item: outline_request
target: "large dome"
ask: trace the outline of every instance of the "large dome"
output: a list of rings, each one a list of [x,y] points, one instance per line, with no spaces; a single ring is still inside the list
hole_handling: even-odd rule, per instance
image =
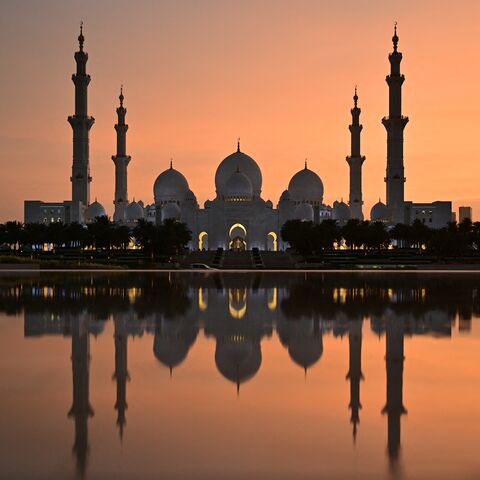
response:
[[[155,203],[161,203],[169,201],[175,201],[179,202],[183,201],[186,195],[189,191],[189,186],[187,181],[183,174],[173,168],[171,163],[170,168],[161,173],[157,178],[154,185],[154,193]]]
[[[129,204],[127,205],[125,213],[126,219],[128,221],[137,221],[144,218],[144,210],[140,204],[134,200]]]
[[[379,200],[372,208],[370,214],[371,221],[388,221],[388,209],[386,205]]]
[[[224,198],[234,200],[248,200],[252,198],[253,192],[253,188],[252,183],[247,175],[238,169],[233,173],[232,173],[225,184],[223,194]]]
[[[179,206],[175,203],[167,203],[161,210],[161,215],[162,221],[169,219],[180,220],[181,215],[181,211]]]
[[[253,158],[240,151],[239,146],[237,151],[225,158],[218,167],[215,176],[215,183],[217,195],[221,196],[225,195],[225,187],[228,180],[237,169],[248,177],[252,185],[253,193],[254,196],[259,197],[261,193],[262,183],[262,175],[259,167]]]
[[[306,201],[310,203],[319,205],[323,203],[323,197],[324,189],[323,184],[319,176],[305,165],[305,168],[296,173],[291,179],[288,186],[288,192],[290,195],[290,199],[295,202],[304,202]]]
[[[333,207],[332,216],[334,220],[342,221],[346,221],[350,220],[351,216],[351,214],[349,206],[342,200],[341,202],[334,201]]]
[[[301,203],[295,208],[294,215],[295,219],[303,221],[313,221],[314,219],[314,211],[312,206],[308,203]]]
[[[87,221],[92,222],[96,219],[94,218],[106,216],[106,212],[103,206],[96,200],[88,206],[86,213],[86,217]]]

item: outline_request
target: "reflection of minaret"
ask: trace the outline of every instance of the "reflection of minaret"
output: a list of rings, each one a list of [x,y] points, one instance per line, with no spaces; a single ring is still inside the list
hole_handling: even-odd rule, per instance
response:
[[[388,453],[392,467],[396,464],[399,455],[401,436],[401,415],[407,413],[403,405],[403,375],[404,353],[404,323],[403,318],[395,316],[389,316],[386,320],[386,362],[387,384],[387,402],[382,412],[387,414],[388,418]]]
[[[72,80],[75,86],[75,115],[67,117],[73,131],[73,158],[71,182],[72,182],[72,201],[75,202],[81,201],[85,207],[89,205],[90,199],[90,183],[91,181],[89,159],[89,131],[94,123],[94,118],[88,115],[88,107],[87,94],[90,77],[86,72],[86,66],[88,59],[88,54],[83,50],[84,38],[81,26],[80,34],[78,38],[79,44],[79,51],[75,52],[76,69],[76,73],[72,75]]]
[[[132,157],[126,155],[126,133],[128,129],[128,125],[125,122],[126,109],[123,105],[124,96],[123,95],[123,88],[121,88],[119,99],[120,101],[120,105],[116,110],[118,117],[118,123],[114,126],[117,133],[117,154],[111,157],[115,165],[115,197],[114,202],[115,208],[113,220],[115,221],[125,221],[125,209],[128,203],[127,176],[127,167]]]
[[[361,111],[357,104],[358,99],[357,88],[355,88],[354,102],[354,106],[351,110],[352,118],[352,123],[349,127],[351,134],[351,155],[346,159],[350,167],[350,184],[349,203],[351,214],[351,218],[355,218],[360,220],[364,219],[362,208],[363,203],[362,196],[362,166],[365,160],[365,157],[361,155],[360,141],[361,137],[361,132],[363,128],[359,121]]]
[[[123,431],[126,423],[125,412],[127,408],[126,395],[126,382],[130,379],[127,368],[127,342],[126,319],[124,315],[120,314],[114,314],[114,325],[115,331],[114,335],[115,343],[115,371],[112,378],[116,380],[117,389],[116,390],[116,399],[115,408],[117,411],[117,423],[119,430],[120,439],[123,439]]]
[[[387,165],[385,181],[386,183],[386,190],[387,206],[389,210],[390,220],[394,223],[405,223],[404,208],[404,185],[405,181],[404,170],[403,145],[403,132],[405,127],[408,122],[408,117],[402,116],[402,85],[405,79],[404,75],[400,74],[400,64],[402,60],[402,54],[397,50],[398,40],[396,25],[393,38],[392,37],[394,51],[389,56],[391,71],[386,80],[389,87],[389,116],[381,120],[387,131]]]
[[[361,363],[362,335],[362,320],[352,320],[349,324],[349,371],[346,378],[350,380],[350,402],[349,407],[351,410],[351,418],[350,420],[353,425],[353,440],[355,443],[357,431],[357,426],[360,422],[359,415],[359,411],[362,407],[360,400],[360,382],[363,378]]]
[[[75,442],[73,447],[73,451],[76,455],[77,467],[77,471],[82,478],[85,474],[88,449],[88,417],[92,417],[94,413],[89,401],[89,364],[90,360],[89,349],[89,344],[88,319],[82,316],[77,316],[72,319],[72,353],[71,357],[72,365],[73,387],[73,404],[67,416],[73,417],[75,421]]]

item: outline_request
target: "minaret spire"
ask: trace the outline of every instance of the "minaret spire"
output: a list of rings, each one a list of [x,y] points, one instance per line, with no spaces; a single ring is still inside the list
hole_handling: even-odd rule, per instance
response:
[[[75,115],[67,117],[73,131],[73,152],[72,175],[70,179],[72,183],[72,219],[82,222],[84,221],[84,211],[90,202],[90,183],[92,179],[90,175],[89,154],[89,131],[94,123],[94,118],[88,115],[88,88],[91,78],[86,72],[86,66],[88,59],[88,55],[84,50],[83,21],[80,26],[80,33],[78,37],[79,45],[79,49],[74,56],[76,63],[76,72],[72,76],[72,80],[75,86]],[[80,206],[78,202],[82,202]]]
[[[126,152],[126,134],[129,126],[125,123],[126,109],[123,105],[124,98],[123,91],[123,84],[120,88],[119,101],[121,105],[116,109],[118,120],[114,127],[117,133],[117,154],[111,157],[115,165],[115,197],[114,201],[115,209],[113,219],[118,222],[122,222],[126,220],[125,215],[125,210],[128,203],[127,167],[130,162],[131,158]]]
[[[366,157],[361,155],[361,132],[363,127],[360,123],[360,116],[361,110],[358,106],[358,94],[356,85],[353,98],[354,105],[351,110],[352,122],[349,128],[351,135],[351,155],[345,158],[350,167],[350,185],[349,202],[351,217],[356,219],[363,220],[364,218],[362,210],[363,201],[362,194],[362,166]]]
[[[393,223],[405,223],[404,204],[404,186],[406,179],[404,175],[403,141],[403,131],[409,119],[402,115],[402,86],[405,79],[404,75],[400,71],[400,66],[402,59],[402,55],[398,50],[398,44],[399,38],[397,34],[397,25],[395,21],[394,34],[392,38],[393,46],[393,51],[389,56],[389,60],[391,68],[390,74],[386,77],[386,81],[389,87],[389,116],[381,120],[387,131],[387,164],[385,181],[386,187],[387,206],[389,210],[390,220]]]

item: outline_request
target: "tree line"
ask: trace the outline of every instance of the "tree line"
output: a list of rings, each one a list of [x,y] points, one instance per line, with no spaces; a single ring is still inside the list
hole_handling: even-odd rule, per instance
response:
[[[334,220],[327,219],[318,224],[297,220],[289,220],[282,226],[281,235],[283,241],[288,242],[292,248],[302,255],[309,255],[321,253],[342,245],[347,249],[373,251],[385,250],[391,247],[415,249],[437,255],[468,255],[480,251],[480,222],[473,223],[467,218],[462,223],[450,222],[446,227],[439,229],[432,229],[417,219],[410,225],[398,224],[389,229],[383,222],[374,222],[351,219],[341,226]]]
[[[0,225],[0,244],[9,250],[18,251],[43,251],[45,245],[51,245],[56,252],[66,249],[84,249],[103,250],[126,249],[132,242],[151,256],[160,255],[174,255],[181,252],[192,238],[191,234],[186,225],[171,219],[166,219],[160,226],[140,219],[133,229],[119,223],[110,221],[107,216],[98,217],[91,223],[84,225],[77,223],[64,224],[60,222],[46,224],[40,223],[30,223],[24,224],[14,221],[10,221]]]

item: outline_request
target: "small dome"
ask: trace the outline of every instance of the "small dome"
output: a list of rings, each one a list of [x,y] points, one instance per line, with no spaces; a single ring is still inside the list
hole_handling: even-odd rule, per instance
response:
[[[379,200],[372,208],[370,213],[370,217],[371,221],[388,221],[388,209],[386,205]]]
[[[140,204],[134,200],[134,201],[127,205],[125,214],[127,221],[137,221],[144,218],[144,210]]]
[[[103,206],[96,200],[88,206],[86,213],[86,217],[87,221],[92,222],[98,217],[106,216],[106,212]]]
[[[280,198],[279,202],[286,201],[290,201],[290,195],[288,191],[289,190],[284,190],[281,195]]]
[[[187,181],[183,174],[176,170],[175,170],[171,164],[170,168],[161,173],[157,178],[154,185],[154,194],[155,202],[159,203],[171,201],[183,201],[186,195],[189,190],[189,186]]]
[[[291,200],[297,202],[303,202],[307,201],[314,204],[323,204],[323,197],[324,189],[323,184],[319,176],[305,165],[305,168],[296,173],[291,179],[288,186],[288,190]]]
[[[181,215],[181,211],[179,206],[175,203],[168,203],[162,208],[161,213],[162,221],[169,219],[180,220]]]
[[[314,217],[314,211],[312,206],[308,203],[300,203],[296,208],[294,212],[294,218],[298,220],[305,221],[313,221]]]
[[[243,199],[251,199],[253,192],[252,182],[250,180],[247,175],[246,175],[238,169],[228,178],[228,179],[224,186],[223,195],[226,199],[234,199],[238,198]]]
[[[343,221],[347,221],[351,218],[351,214],[349,206],[342,200],[343,201],[339,202],[335,201],[333,205],[332,217],[334,220]]]
[[[189,189],[185,196],[184,200],[187,202],[191,202],[197,204],[197,199],[193,191]]]
[[[225,195],[225,187],[232,174],[239,170],[248,177],[252,185],[253,195],[259,197],[261,193],[262,181],[262,176],[260,168],[253,158],[240,151],[240,147],[238,147],[237,151],[225,158],[219,165],[216,171],[215,180],[216,191],[219,196]]]

